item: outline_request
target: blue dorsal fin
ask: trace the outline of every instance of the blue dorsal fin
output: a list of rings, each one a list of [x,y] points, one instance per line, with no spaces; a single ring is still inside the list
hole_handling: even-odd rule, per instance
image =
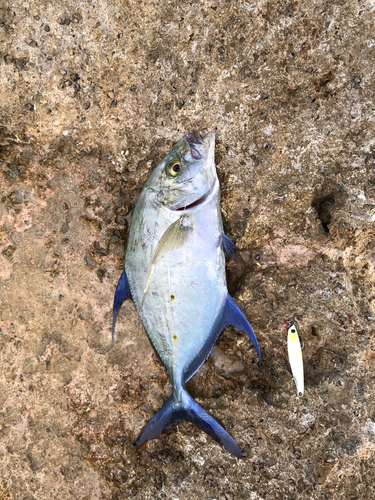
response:
[[[260,363],[261,361],[261,356],[259,346],[254,332],[248,321],[231,296],[228,294],[226,299],[224,311],[221,319],[216,329],[203,347],[199,352],[194,360],[191,364],[186,372],[185,381],[186,382],[192,377],[208,357],[216,341],[225,327],[231,325],[241,330],[248,335],[256,349]]]
[[[235,244],[223,233],[222,232],[221,241],[221,245],[226,257],[229,257],[236,261],[235,255],[237,251],[237,248]]]
[[[119,279],[114,298],[113,309],[112,335],[112,346],[114,341],[114,334],[117,315],[121,305],[127,298],[131,299],[130,287],[129,286],[125,272],[124,270]]]

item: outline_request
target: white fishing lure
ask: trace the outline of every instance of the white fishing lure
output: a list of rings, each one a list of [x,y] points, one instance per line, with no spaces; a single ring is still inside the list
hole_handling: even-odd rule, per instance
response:
[[[288,330],[287,344],[289,361],[291,368],[294,380],[297,388],[297,392],[298,396],[303,396],[304,392],[304,377],[303,362],[302,351],[300,341],[296,327],[293,323],[287,324]]]

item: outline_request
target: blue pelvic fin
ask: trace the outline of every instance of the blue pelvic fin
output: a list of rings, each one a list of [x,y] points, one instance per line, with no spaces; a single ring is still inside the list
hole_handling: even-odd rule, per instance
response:
[[[114,334],[117,315],[121,305],[126,299],[131,298],[130,289],[125,272],[124,270],[119,279],[114,298],[113,309],[112,333],[112,346],[114,342]]]
[[[143,429],[135,442],[136,447],[147,441],[156,438],[164,431],[169,429],[173,426],[184,421],[189,421],[205,432],[226,449],[230,453],[238,458],[242,458],[241,452],[238,446],[234,440],[224,428],[216,422],[214,418],[207,413],[183,388],[178,399],[174,391],[169,399],[150,421]]]
[[[186,372],[185,377],[185,382],[187,382],[196,372],[208,357],[213,347],[221,333],[226,326],[231,325],[241,330],[248,335],[255,347],[259,358],[259,362],[261,362],[261,356],[259,346],[254,332],[248,321],[235,302],[228,293],[225,305],[224,313],[216,330],[203,347],[198,353],[194,360]]]
[[[222,248],[224,252],[226,257],[228,257],[232,258],[232,260],[236,261],[235,255],[237,251],[237,248],[235,244],[223,233],[222,232],[221,242]]]

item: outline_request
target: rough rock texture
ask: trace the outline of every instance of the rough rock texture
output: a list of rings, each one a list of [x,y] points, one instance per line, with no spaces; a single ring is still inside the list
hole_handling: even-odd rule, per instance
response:
[[[3,1],[0,11],[0,291],[0,499],[165,499],[172,500],[375,499],[375,405],[374,272],[375,148],[374,129],[375,5],[373,0],[297,1],[284,0],[180,1],[71,1]],[[132,209],[146,177],[176,141],[192,128],[217,131],[217,166],[222,188],[222,209],[226,233],[240,248],[238,263],[228,262],[228,287],[256,330],[264,361],[259,369],[254,350],[243,334],[229,328],[222,334],[209,359],[187,386],[190,392],[234,436],[243,451],[243,461],[236,460],[195,427],[185,423],[137,449],[133,439],[170,394],[169,378],[154,356],[133,304],[125,302],[119,316],[115,347],[111,349],[110,328],[112,299],[122,267]],[[293,317],[304,342],[306,396],[298,399],[288,364],[284,321]]]

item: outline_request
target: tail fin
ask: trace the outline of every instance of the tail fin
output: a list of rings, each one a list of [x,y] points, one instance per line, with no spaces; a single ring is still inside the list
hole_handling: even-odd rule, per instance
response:
[[[164,431],[169,429],[173,426],[184,421],[187,421],[192,423],[212,437],[216,441],[220,444],[230,453],[238,458],[242,458],[241,452],[238,446],[234,440],[224,428],[220,425],[183,389],[178,400],[174,391],[170,398],[143,429],[135,442],[136,447],[147,441],[156,438]]]

